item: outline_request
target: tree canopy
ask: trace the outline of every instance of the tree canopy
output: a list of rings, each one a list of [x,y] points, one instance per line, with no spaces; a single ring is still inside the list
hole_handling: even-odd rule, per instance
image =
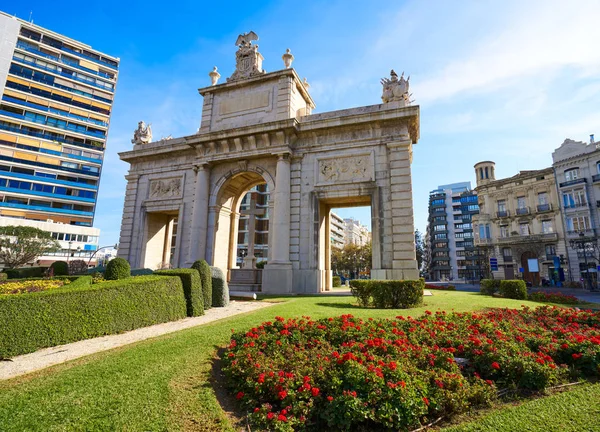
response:
[[[0,260],[6,268],[13,269],[34,261],[39,257],[46,253],[53,252],[60,249],[59,243],[52,238],[51,233],[33,227],[21,226],[5,226],[0,228]]]
[[[372,253],[371,242],[363,246],[359,246],[354,244],[346,244],[343,249],[332,248],[331,261],[331,265],[332,269],[335,274],[347,274],[355,277],[359,277],[361,273],[369,273],[372,265]]]

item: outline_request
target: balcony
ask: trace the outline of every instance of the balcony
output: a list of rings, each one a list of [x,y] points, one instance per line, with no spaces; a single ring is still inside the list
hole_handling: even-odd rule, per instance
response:
[[[501,211],[497,211],[496,215],[497,215],[498,218],[506,218],[510,216],[510,212],[507,210],[503,210]]]
[[[555,258],[558,256],[555,254],[546,254],[545,260],[548,261],[554,261],[554,257]]]
[[[432,261],[435,262],[439,261],[448,262],[450,258],[449,259],[449,256],[442,257],[444,256],[440,256],[438,257],[434,257],[433,256]]]
[[[540,204],[538,205],[537,206],[537,212],[540,213],[551,211],[552,211],[552,204]]]
[[[578,237],[582,233],[584,234],[583,237],[593,237],[595,234],[594,230],[590,229],[585,229],[587,230],[568,230],[567,232],[567,236],[570,237]]]
[[[476,246],[485,245],[491,245],[492,243],[492,239],[490,238],[475,238],[475,244]]]
[[[593,183],[600,182],[600,174],[597,174],[592,176],[592,181]]]
[[[558,233],[547,233],[545,234],[521,235],[512,235],[508,237],[504,237],[498,238],[498,243],[502,244],[513,243],[526,243],[545,242],[558,241]]]
[[[529,207],[521,207],[516,209],[516,215],[522,216],[520,215],[526,215],[530,213]]]
[[[580,184],[587,183],[587,179],[585,178],[580,178],[582,179],[577,179],[564,182],[559,184],[559,187],[566,187],[575,185]]]
[[[564,204],[563,207],[565,209],[572,209],[583,208],[588,207],[588,203],[584,202],[573,202],[575,203]]]

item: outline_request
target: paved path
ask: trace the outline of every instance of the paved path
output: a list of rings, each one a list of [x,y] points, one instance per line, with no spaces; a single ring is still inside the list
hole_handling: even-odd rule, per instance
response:
[[[253,311],[277,304],[266,302],[249,302],[231,301],[229,306],[222,308],[210,308],[205,315],[141,328],[120,334],[104,336],[40,350],[36,352],[15,357],[8,361],[0,361],[0,381],[26,374],[58,364],[103,351],[166,334],[208,323],[235,315]]]

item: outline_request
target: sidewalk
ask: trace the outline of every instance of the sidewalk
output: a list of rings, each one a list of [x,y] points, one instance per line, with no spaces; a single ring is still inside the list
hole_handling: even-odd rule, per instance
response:
[[[36,352],[15,357],[7,361],[0,361],[0,381],[23,375],[52,366],[92,354],[163,335],[209,323],[217,320],[275,305],[277,303],[259,302],[247,302],[231,301],[229,306],[222,308],[210,308],[204,316],[183,319],[178,321],[164,323],[137,329],[124,333],[99,337],[43,349]]]

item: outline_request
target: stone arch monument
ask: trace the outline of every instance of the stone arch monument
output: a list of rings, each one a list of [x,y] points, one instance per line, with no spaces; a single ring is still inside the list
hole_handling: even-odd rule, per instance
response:
[[[210,73],[212,85],[198,90],[204,98],[200,129],[196,134],[154,142],[134,138],[134,149],[120,154],[121,159],[130,164],[121,231],[119,255],[129,261],[133,267],[157,268],[170,261],[174,267],[189,267],[197,258],[228,271],[229,279],[246,281],[253,290],[275,293],[313,293],[329,289],[331,285],[329,225],[330,209],[334,207],[371,205],[373,254],[372,279],[417,279],[419,275],[415,258],[411,173],[412,147],[419,138],[419,106],[410,106],[409,81],[393,72],[381,81],[383,86],[382,104],[314,114],[315,105],[308,91],[308,82],[301,80],[291,65],[293,58],[289,50],[283,55],[284,69],[268,73],[262,69],[262,56],[253,42],[259,37],[252,32],[237,39],[236,71],[225,83],[217,84],[220,75],[216,68]],[[270,192],[268,233],[268,261],[263,271],[257,270],[252,261],[242,270],[236,264],[237,227],[241,199],[252,187],[266,182]]]

